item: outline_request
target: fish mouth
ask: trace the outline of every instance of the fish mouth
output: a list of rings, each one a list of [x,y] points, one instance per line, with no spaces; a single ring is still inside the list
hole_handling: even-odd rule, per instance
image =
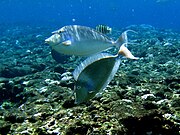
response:
[[[45,43],[49,44],[51,41],[48,37],[46,40],[45,38]]]
[[[50,45],[53,44],[54,45],[55,44],[53,39],[51,38],[53,37],[48,37],[50,38],[45,39],[45,43]]]
[[[45,43],[50,44],[56,44],[60,42],[61,36],[58,34],[53,34],[52,36],[46,39],[45,38]]]
[[[54,43],[52,39],[51,38],[47,38],[46,40],[45,38],[45,44],[49,44],[50,46],[54,47],[60,44],[58,43]]]

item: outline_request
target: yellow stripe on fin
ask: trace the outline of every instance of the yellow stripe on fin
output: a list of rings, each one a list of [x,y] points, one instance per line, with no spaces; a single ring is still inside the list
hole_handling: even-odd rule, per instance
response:
[[[71,45],[71,41],[69,40],[62,42],[62,44],[66,46],[67,46]]]

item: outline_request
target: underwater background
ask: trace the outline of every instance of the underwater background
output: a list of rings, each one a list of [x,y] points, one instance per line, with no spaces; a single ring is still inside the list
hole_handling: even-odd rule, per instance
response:
[[[16,135],[133,135],[180,135],[180,30],[180,0],[0,0],[0,100],[0,135],[5,135],[9,134]],[[139,60],[131,60],[123,58],[118,71],[113,79],[103,92],[86,103],[78,105],[74,104],[74,86],[76,83],[71,74],[78,65],[85,59],[84,57],[70,56],[54,53],[49,45],[45,43],[45,39],[51,36],[52,32],[66,25],[73,25],[75,24],[87,26],[94,28],[100,24],[106,25],[112,28],[112,33],[106,35],[115,40],[126,30],[132,30],[138,33],[128,33],[128,39],[130,43],[128,46],[133,55],[139,57]],[[114,50],[111,49],[106,52],[114,54]]]
[[[176,0],[128,0],[130,1],[124,0],[111,0],[113,1],[105,0],[74,0],[76,1],[68,0],[32,0],[0,0],[0,17],[1,23],[23,23],[31,25],[32,24],[36,24],[41,26],[44,25],[56,25],[61,26],[71,24],[78,24],[85,25],[89,24],[89,26],[94,26],[98,24],[105,24],[110,26],[123,27],[133,24],[147,24],[155,26],[153,27],[166,28],[170,28],[179,29],[180,25],[180,10],[179,12],[180,1]]]

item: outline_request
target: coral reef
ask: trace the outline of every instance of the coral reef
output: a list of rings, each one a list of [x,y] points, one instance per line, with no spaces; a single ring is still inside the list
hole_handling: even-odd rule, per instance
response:
[[[148,134],[175,135],[180,133],[180,71],[180,33],[170,30],[162,29],[158,29],[148,25],[132,25],[123,29],[119,29],[110,36],[116,39],[124,29],[131,29],[139,33],[137,34],[128,34],[131,43],[128,47],[134,55],[141,58],[136,61],[129,60],[123,58],[118,72],[103,93],[95,97],[87,103],[75,106],[73,93],[74,81],[70,74],[83,58],[71,56],[62,56],[60,60],[56,61],[52,58],[57,56],[55,55],[51,56],[51,50],[49,46],[44,44],[44,39],[49,36],[49,31],[53,31],[54,28],[35,27],[25,26],[3,26],[3,31],[0,37],[0,50],[1,54],[0,63],[0,134],[4,135],[8,134],[25,135],[74,135],[78,134],[83,135],[100,135],[112,134],[141,135]]]

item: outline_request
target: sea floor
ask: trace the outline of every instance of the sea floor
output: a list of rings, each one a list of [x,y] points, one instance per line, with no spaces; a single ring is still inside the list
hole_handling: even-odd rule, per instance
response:
[[[180,134],[180,32],[167,29],[161,29],[155,28],[149,25],[132,25],[128,27],[119,29],[113,28],[114,32],[109,36],[115,39],[125,30],[130,29],[138,33],[128,33],[130,43],[128,47],[134,55],[140,58],[139,60],[131,60],[123,58],[118,71],[114,78],[102,94],[94,98],[87,103],[79,105],[75,105],[73,92],[74,82],[70,74],[76,67],[81,62],[82,58],[71,56],[54,56],[57,60],[56,62],[51,55],[51,51],[50,46],[44,43],[45,39],[50,36],[52,31],[57,30],[51,27],[17,26],[12,26],[0,25],[1,30],[0,37],[0,116],[0,134],[5,135],[9,134],[18,135],[108,135],[176,135]]]

